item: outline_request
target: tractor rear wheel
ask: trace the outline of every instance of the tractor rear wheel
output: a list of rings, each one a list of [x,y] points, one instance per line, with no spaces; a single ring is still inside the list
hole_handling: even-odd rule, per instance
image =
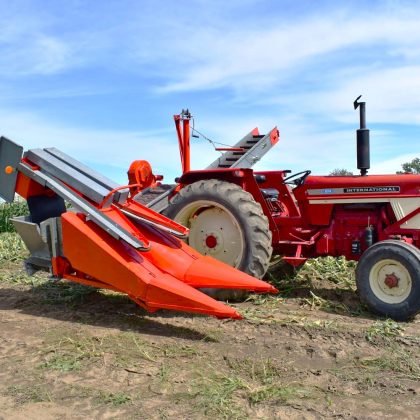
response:
[[[209,255],[223,262],[257,278],[262,278],[267,271],[272,253],[272,236],[267,218],[264,214],[260,205],[254,200],[253,196],[235,184],[213,179],[211,180],[200,180],[183,188],[172,199],[170,205],[164,212],[166,216],[189,228],[190,232],[188,240],[189,245],[204,255]],[[241,290],[213,289],[203,289],[203,291],[211,296],[221,300],[241,300],[248,294]]]
[[[394,240],[386,240],[377,243],[367,249],[360,259],[356,271],[356,281],[360,298],[375,312],[381,315],[386,316],[398,321],[408,320],[420,312],[420,250],[412,245],[402,241]]]

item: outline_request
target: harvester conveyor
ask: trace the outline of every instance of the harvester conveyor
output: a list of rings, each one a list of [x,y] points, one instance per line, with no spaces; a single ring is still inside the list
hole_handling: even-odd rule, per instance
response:
[[[213,299],[198,289],[240,289],[255,292],[277,293],[274,287],[210,257],[201,255],[181,240],[188,235],[188,229],[133,200],[131,191],[139,191],[143,186],[134,184],[120,187],[112,181],[55,148],[28,150],[24,155],[22,147],[1,136],[0,141],[0,197],[9,202],[13,200],[16,193],[28,201],[30,217],[17,218],[13,221],[32,255],[28,260],[34,270],[48,268],[54,277],[68,280],[95,287],[106,288],[127,294],[136,303],[151,312],[161,309],[168,309],[212,315],[221,318],[242,318],[234,309]]]

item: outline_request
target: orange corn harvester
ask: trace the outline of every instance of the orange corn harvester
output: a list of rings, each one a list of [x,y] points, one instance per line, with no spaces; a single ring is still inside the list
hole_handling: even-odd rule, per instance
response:
[[[188,234],[188,229],[133,200],[132,193],[137,193],[158,179],[143,175],[135,177],[135,167],[131,167],[129,173],[131,184],[122,187],[55,148],[33,149],[23,152],[24,148],[1,136],[0,141],[0,196],[8,202],[13,201],[15,193],[27,200],[30,216],[14,218],[13,223],[31,253],[25,265],[32,272],[41,269],[50,270],[54,277],[68,280],[95,287],[106,288],[127,294],[133,301],[150,312],[163,309],[200,313],[218,317],[240,319],[240,315],[232,308],[215,300],[198,290],[202,288],[241,289],[257,292],[277,293],[276,288],[211,258],[200,255],[183,241]],[[140,168],[149,169],[148,163],[143,161]]]

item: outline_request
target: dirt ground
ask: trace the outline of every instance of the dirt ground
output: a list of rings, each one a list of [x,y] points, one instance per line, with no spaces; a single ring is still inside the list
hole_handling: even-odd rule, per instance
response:
[[[148,315],[124,296],[60,282],[55,284],[44,275],[28,278],[21,269],[21,261],[7,262],[3,260],[0,266],[0,419],[105,419],[234,418],[287,419],[349,418],[353,419],[388,418],[408,419],[420,418],[420,317],[407,324],[380,319],[366,312],[346,281],[334,282],[329,278],[307,275],[293,281],[284,280],[280,297],[254,297],[250,301],[233,305],[247,318],[242,321],[223,321],[203,316],[164,312]]]

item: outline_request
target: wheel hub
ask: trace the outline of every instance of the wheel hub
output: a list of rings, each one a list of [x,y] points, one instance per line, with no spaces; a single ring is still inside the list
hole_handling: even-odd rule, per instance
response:
[[[389,287],[389,288],[393,288],[398,287],[399,279],[395,274],[396,273],[394,273],[386,275],[386,277],[384,281],[385,285]]]
[[[205,244],[208,248],[212,249],[216,247],[218,243],[217,239],[214,235],[210,234],[206,237],[205,242]]]
[[[372,290],[377,297],[384,302],[391,304],[397,304],[403,302],[408,297],[411,292],[412,286],[412,280],[410,274],[404,265],[398,261],[393,259],[383,259],[374,264],[369,275],[369,280]]]

